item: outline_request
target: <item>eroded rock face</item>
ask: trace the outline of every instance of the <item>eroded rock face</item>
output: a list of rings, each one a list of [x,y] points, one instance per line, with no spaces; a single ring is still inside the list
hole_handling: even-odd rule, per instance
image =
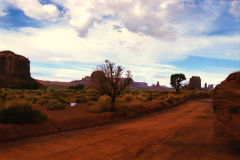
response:
[[[233,136],[236,140],[240,140],[240,72],[236,72],[229,75],[226,80],[223,81],[220,85],[216,86],[214,93],[213,104],[213,108],[215,112],[216,117],[215,126],[215,130],[218,135],[223,136]]]
[[[190,89],[200,90],[201,88],[201,81],[200,77],[196,76],[192,76],[190,79],[188,86]]]
[[[30,61],[26,58],[22,56],[14,54],[13,52],[9,51],[3,51],[1,52],[0,53],[0,79],[18,79],[16,78],[23,79],[29,79],[31,78],[30,73]]]
[[[1,51],[0,54],[0,87],[15,88],[27,88],[31,89],[37,88],[40,86],[39,83],[32,78],[31,79],[30,68],[30,63],[29,59],[25,58],[24,56],[18,55],[10,51]]]

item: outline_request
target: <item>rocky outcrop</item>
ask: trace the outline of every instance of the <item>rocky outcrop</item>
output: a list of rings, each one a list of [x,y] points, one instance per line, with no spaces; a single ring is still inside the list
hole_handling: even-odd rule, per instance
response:
[[[19,88],[38,88],[38,84],[32,77],[31,79],[30,68],[30,63],[29,59],[25,58],[24,56],[18,55],[10,51],[3,51],[1,52],[0,53],[0,87]]]
[[[236,140],[240,140],[240,72],[236,72],[229,75],[226,80],[225,80],[219,85],[217,85],[214,91],[213,105],[213,109],[215,112],[216,117],[215,126],[215,130],[218,135],[225,136],[229,136],[229,135],[233,136]]]
[[[201,86],[201,78],[197,76],[192,76],[189,81],[189,83],[183,86],[182,89],[189,90],[201,90],[202,89]]]
[[[201,81],[200,77],[196,76],[192,76],[190,79],[189,84],[189,88],[191,89],[200,90],[201,88]]]
[[[31,78],[30,73],[30,61],[26,58],[22,56],[14,54],[13,52],[9,51],[4,51],[0,52],[0,78],[3,79],[18,79],[16,78],[23,79],[27,79]]]
[[[214,85],[213,84],[209,84],[208,86],[208,90],[213,90],[214,89]]]

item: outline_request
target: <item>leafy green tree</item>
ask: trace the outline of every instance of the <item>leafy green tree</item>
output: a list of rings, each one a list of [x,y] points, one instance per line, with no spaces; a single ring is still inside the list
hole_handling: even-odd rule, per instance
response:
[[[111,63],[110,61],[106,60],[105,59],[105,64],[96,67],[98,68],[91,74],[91,87],[95,89],[101,94],[105,94],[111,97],[112,105],[111,110],[114,110],[115,102],[117,97],[130,85],[132,76],[130,71],[127,71],[125,77],[121,76],[123,75],[124,68],[123,70],[122,66],[116,66],[115,63]]]
[[[181,82],[185,80],[186,80],[186,78],[184,74],[180,73],[178,74],[172,74],[171,77],[171,82],[170,83],[173,88],[175,88],[176,92],[179,93],[182,86]]]

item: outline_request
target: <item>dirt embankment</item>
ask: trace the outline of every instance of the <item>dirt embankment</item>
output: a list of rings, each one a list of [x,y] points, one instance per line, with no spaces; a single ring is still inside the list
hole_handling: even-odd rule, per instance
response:
[[[211,102],[205,101],[197,101],[195,102],[190,102],[177,107],[147,116],[131,120],[124,121],[96,127],[55,134],[39,137],[24,139],[12,142],[8,142],[0,143],[0,150],[1,160],[63,160],[67,159],[76,160],[114,159],[118,160],[141,159],[148,160],[170,159],[174,160],[185,159],[202,159],[211,160],[215,159],[224,160],[229,159],[234,160],[240,159],[240,155],[228,148],[232,147],[215,137],[213,124],[214,120],[214,115]]]

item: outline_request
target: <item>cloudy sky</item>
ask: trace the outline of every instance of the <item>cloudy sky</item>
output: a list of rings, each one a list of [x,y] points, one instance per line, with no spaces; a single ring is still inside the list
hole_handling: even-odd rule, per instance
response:
[[[107,0],[0,0],[0,50],[11,50],[16,53],[29,58],[31,62],[31,72],[33,77],[39,79],[48,80],[69,81],[78,79],[91,74],[96,65],[103,64],[106,58],[132,71],[134,80],[139,81],[145,81],[150,85],[159,81],[161,85],[165,85],[169,86],[169,78],[172,73],[184,73],[188,79],[192,76],[200,76],[203,82],[217,84],[227,77],[226,76],[232,72],[240,70],[240,1],[226,0]]]

